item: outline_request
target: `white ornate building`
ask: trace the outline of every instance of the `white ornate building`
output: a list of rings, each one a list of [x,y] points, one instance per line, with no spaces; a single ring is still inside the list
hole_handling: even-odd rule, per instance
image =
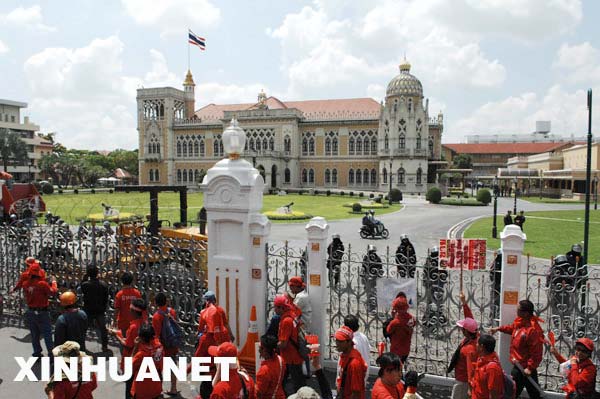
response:
[[[140,184],[182,185],[197,186],[205,172],[224,156],[221,134],[231,118],[235,115],[247,135],[245,157],[253,162],[265,179],[265,187],[286,189],[305,187],[388,191],[390,184],[407,193],[425,193],[429,184],[435,183],[437,168],[446,162],[441,161],[441,137],[443,130],[443,117],[441,113],[435,118],[429,118],[428,100],[424,100],[421,82],[410,73],[410,64],[404,62],[400,67],[400,73],[388,83],[385,102],[380,103],[370,98],[293,101],[283,101],[260,92],[256,103],[219,105],[211,104],[195,110],[195,86],[190,70],[186,76],[182,91],[171,87],[139,89],[137,93],[140,167]]]

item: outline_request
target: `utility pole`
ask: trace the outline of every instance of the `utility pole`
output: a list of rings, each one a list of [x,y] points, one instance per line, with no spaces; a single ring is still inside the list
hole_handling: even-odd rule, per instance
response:
[[[585,210],[584,241],[583,264],[588,264],[589,233],[590,201],[591,170],[591,159],[592,137],[591,129],[592,119],[592,91],[590,88],[587,93],[588,119],[587,151],[586,176],[586,189]]]

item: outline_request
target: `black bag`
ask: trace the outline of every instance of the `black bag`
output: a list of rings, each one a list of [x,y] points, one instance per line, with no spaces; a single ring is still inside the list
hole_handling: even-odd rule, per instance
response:
[[[390,338],[390,336],[387,331],[387,328],[393,319],[394,318],[390,317],[384,321],[382,325],[383,333],[384,338]]]

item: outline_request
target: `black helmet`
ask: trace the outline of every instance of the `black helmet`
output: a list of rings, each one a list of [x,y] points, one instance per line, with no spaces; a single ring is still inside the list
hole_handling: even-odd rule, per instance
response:
[[[582,252],[582,246],[579,244],[573,244],[571,249],[573,252],[580,253]]]

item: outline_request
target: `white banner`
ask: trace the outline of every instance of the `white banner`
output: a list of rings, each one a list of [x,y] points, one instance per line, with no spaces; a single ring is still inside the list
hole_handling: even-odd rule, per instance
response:
[[[376,283],[377,297],[378,311],[383,312],[388,311],[391,307],[391,305],[397,294],[402,290],[406,295],[411,308],[415,306],[417,299],[416,280],[411,278],[379,278]]]

